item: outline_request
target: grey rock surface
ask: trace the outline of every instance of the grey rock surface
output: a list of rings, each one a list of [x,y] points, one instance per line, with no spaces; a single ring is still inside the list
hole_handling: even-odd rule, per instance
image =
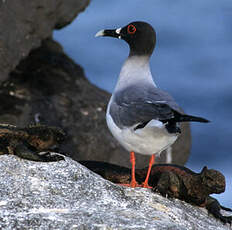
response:
[[[15,156],[3,155],[0,158],[0,229],[93,229],[170,229],[174,230],[191,229],[203,229],[218,230],[229,229],[229,226],[224,225],[207,214],[204,209],[192,206],[184,202],[177,200],[170,200],[152,192],[148,189],[138,188],[134,189],[122,187],[105,180],[69,158],[65,158],[65,161],[50,163],[46,163],[32,162],[20,159]]]
[[[61,127],[67,132],[67,140],[62,147],[61,151],[68,153],[74,160],[93,160],[104,161],[128,167],[130,167],[130,162],[129,153],[122,148],[119,144],[112,136],[106,125],[105,117],[106,107],[110,97],[109,93],[91,84],[86,78],[83,69],[77,64],[72,61],[68,56],[64,54],[62,47],[57,43],[50,39],[46,39],[42,43],[40,47],[30,52],[27,58],[21,61],[15,70],[12,71],[8,79],[0,84],[0,123],[7,123],[23,127],[29,124],[37,122],[47,125]],[[173,146],[173,155],[172,162],[183,165],[187,160],[190,152],[191,140],[189,124],[182,124],[182,133],[176,142]],[[142,168],[148,164],[149,156],[136,155],[136,168]],[[155,159],[158,162],[165,162],[165,157],[162,153],[160,158]]]
[[[31,50],[40,46],[42,40],[52,36],[53,29],[58,29],[63,27],[71,22],[76,17],[79,12],[83,11],[88,4],[90,0],[48,0],[50,1],[42,0],[0,0],[0,25],[1,29],[0,38],[0,80],[5,80],[9,72],[13,70],[20,60],[26,57]]]

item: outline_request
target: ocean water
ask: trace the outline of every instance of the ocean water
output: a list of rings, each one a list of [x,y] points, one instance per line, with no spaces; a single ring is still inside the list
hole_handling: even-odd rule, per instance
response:
[[[99,87],[111,92],[115,86],[121,66],[128,54],[128,45],[123,41],[111,38],[94,38],[95,33],[101,29],[121,27],[133,21],[141,20],[152,24],[157,33],[157,43],[155,51],[151,59],[151,67],[153,76],[158,86],[171,94],[186,113],[204,117],[210,120],[210,124],[193,123],[191,127],[192,131],[192,151],[187,167],[199,172],[205,164],[210,168],[219,169],[226,177],[227,187],[225,193],[216,196],[222,204],[232,207],[232,188],[232,83],[232,0],[197,0],[193,1],[179,0],[148,0],[144,1],[138,0],[128,1],[120,0],[114,1],[92,0],[88,8],[70,25],[61,30],[54,32],[54,38],[62,44],[66,53],[78,63],[83,66],[87,77],[91,82]]]

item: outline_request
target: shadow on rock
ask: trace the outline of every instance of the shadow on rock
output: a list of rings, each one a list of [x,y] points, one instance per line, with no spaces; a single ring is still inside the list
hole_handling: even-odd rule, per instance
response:
[[[89,83],[85,76],[83,69],[77,64],[72,61],[68,56],[63,53],[62,47],[51,39],[43,40],[41,47],[34,50],[30,53],[28,57],[21,61],[17,68],[12,72],[7,80],[1,83],[0,88],[0,123],[7,123],[23,127],[33,123],[39,123],[64,129],[67,134],[67,141],[61,146],[61,150],[76,160],[93,160],[106,161],[129,167],[129,154],[115,141],[106,127],[105,116],[105,111],[110,94]],[[188,160],[191,142],[189,124],[184,124],[185,126],[181,135],[173,146],[173,163],[183,164]],[[137,167],[143,167],[148,160],[148,156],[137,156],[138,162]],[[160,159],[157,158],[157,162],[165,162],[166,158],[163,153]]]

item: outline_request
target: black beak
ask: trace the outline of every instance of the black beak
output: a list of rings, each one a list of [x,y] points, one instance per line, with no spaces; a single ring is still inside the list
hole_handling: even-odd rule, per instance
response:
[[[114,30],[101,30],[96,33],[95,37],[104,36],[114,37],[117,38],[121,38],[120,32],[121,30],[121,28]]]

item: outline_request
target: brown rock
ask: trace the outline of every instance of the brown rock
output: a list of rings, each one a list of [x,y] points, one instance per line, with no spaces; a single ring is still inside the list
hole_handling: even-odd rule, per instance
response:
[[[1,29],[0,38],[0,80],[5,80],[7,77],[9,72],[13,70],[20,60],[26,57],[31,50],[40,46],[42,40],[52,36],[53,29],[58,29],[68,24],[76,17],[79,12],[83,11],[88,4],[90,0],[51,0],[47,1],[25,0],[0,0],[0,25]]]
[[[83,69],[64,54],[61,46],[57,43],[49,39],[43,41],[41,47],[31,52],[28,57],[21,61],[15,70],[10,74],[9,78],[0,85],[0,122],[8,123],[20,126],[25,126],[31,123],[38,122],[43,124],[61,127],[66,131],[68,137],[62,148],[63,151],[69,153],[70,156],[76,160],[91,160],[106,161],[125,166],[130,166],[129,155],[116,141],[111,135],[106,125],[105,118],[105,111],[110,95],[106,92],[89,83],[84,74]],[[173,149],[174,153],[172,162],[184,164],[188,158],[191,142],[189,126],[186,123],[180,138],[174,145]],[[148,157],[140,156],[137,156],[137,167],[142,167],[148,163]]]

